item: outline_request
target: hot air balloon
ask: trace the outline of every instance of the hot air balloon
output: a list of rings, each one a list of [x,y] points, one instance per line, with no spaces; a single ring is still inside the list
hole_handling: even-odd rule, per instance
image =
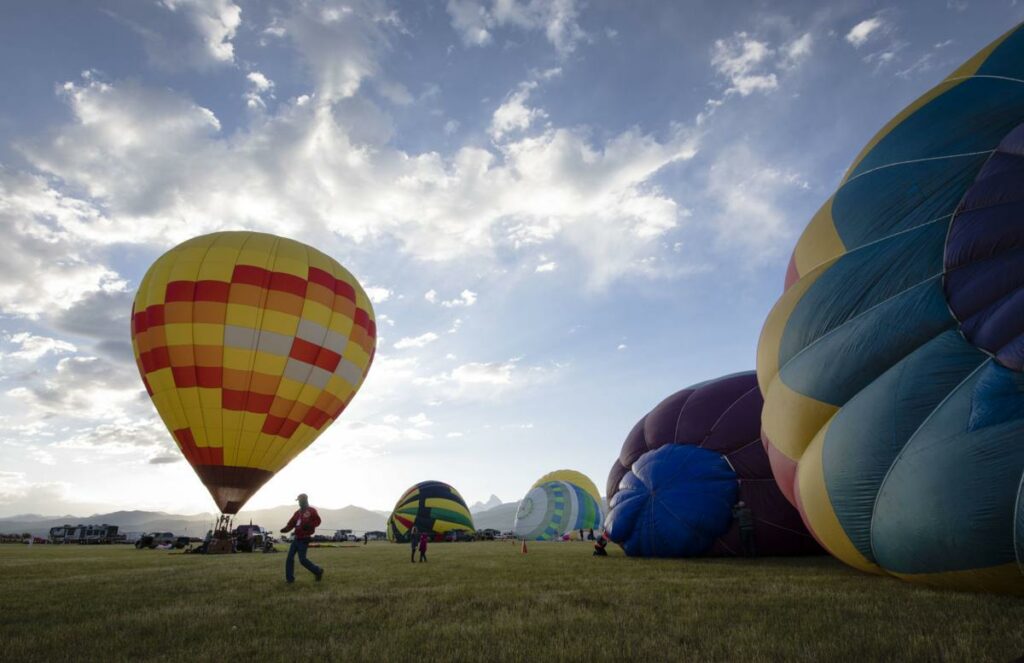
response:
[[[759,431],[762,401],[753,371],[721,377],[686,388],[666,398],[638,422],[629,433],[608,477],[609,510],[605,520],[606,535],[632,556],[672,557],[704,555],[784,555],[821,554],[821,549],[805,529],[796,510],[787,501],[775,483]],[[738,519],[751,517],[754,549],[744,550]],[[749,512],[733,511],[741,501]]]
[[[471,532],[475,530],[471,514],[462,497],[454,487],[439,481],[425,481],[412,486],[398,500],[387,522],[386,532],[390,542],[409,543],[409,532],[414,525],[420,533],[426,533],[438,541],[444,540],[446,534],[456,531]]]
[[[554,540],[574,531],[600,528],[602,524],[602,512],[601,499],[596,487],[590,479],[581,473],[571,470],[559,470],[545,475],[534,484],[518,505],[513,530],[516,537],[532,540]]]
[[[339,263],[310,246],[289,239],[256,232],[220,232],[190,239],[159,257],[144,276],[134,300],[132,316],[132,345],[142,380],[158,412],[179,447],[224,514],[235,514],[267,480],[310,444],[342,413],[364,380],[375,354],[376,330],[372,305],[358,281]]]
[[[855,568],[937,586],[1024,593],[1024,528],[1019,526],[1024,505],[1024,296],[1024,84],[1024,31],[1019,25],[978,53],[891,120],[858,155],[836,191],[811,220],[795,248],[786,279],[787,289],[766,319],[758,349],[758,378],[765,397],[763,424],[775,477],[814,535],[834,555]]]

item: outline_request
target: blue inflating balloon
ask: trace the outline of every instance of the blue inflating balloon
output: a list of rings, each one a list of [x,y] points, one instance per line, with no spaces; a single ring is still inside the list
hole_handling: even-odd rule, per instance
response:
[[[606,527],[609,538],[619,543],[629,556],[658,557],[698,556],[708,550],[716,540],[728,531],[732,522],[732,508],[738,497],[738,477],[721,453],[693,446],[669,444],[643,455],[623,478],[609,506]]]

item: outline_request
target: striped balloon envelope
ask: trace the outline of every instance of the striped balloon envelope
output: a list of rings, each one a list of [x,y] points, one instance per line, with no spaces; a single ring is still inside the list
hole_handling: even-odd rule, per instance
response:
[[[594,497],[587,489],[577,484],[562,480],[547,480],[533,485],[526,495],[518,504],[513,529],[514,535],[518,538],[542,541],[554,540],[581,529],[586,530],[601,528],[603,515],[600,501]],[[592,481],[586,480],[593,486]]]
[[[775,478],[814,535],[835,556],[857,569],[945,587],[1024,593],[1024,239],[1024,29],[1020,25],[990,44],[892,119],[860,152],[833,195],[810,221],[795,248],[786,279],[786,290],[767,318],[759,342],[757,375],[764,398],[762,425]]]
[[[457,490],[444,482],[436,481],[425,481],[412,486],[399,498],[388,520],[386,529],[388,539],[393,542],[409,542],[411,528],[416,527],[418,533],[427,533],[433,540],[443,540],[446,534],[455,531],[471,532],[475,530],[472,516],[464,500]]]
[[[235,514],[260,487],[318,437],[341,414],[365,379],[375,353],[376,329],[372,304],[356,279],[336,261],[310,246],[274,235],[252,232],[221,232],[189,239],[158,258],[142,279],[132,307],[132,344],[140,374],[154,405],[180,449],[223,513]]]

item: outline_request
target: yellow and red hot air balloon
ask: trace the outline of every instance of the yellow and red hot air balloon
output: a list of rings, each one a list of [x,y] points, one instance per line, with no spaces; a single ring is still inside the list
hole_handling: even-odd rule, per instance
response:
[[[223,513],[234,514],[267,481],[313,441],[341,414],[365,379],[374,357],[377,330],[371,303],[358,281],[338,262],[308,245],[270,234],[237,231],[215,233],[190,239],[162,255],[146,273],[135,297],[132,315],[132,346],[142,379],[163,422]]]

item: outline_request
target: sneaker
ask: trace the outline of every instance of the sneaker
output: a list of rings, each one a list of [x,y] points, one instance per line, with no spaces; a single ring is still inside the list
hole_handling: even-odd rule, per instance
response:
[[[322,578],[324,573],[323,569],[321,569],[315,574],[315,578],[317,582],[320,582]]]

